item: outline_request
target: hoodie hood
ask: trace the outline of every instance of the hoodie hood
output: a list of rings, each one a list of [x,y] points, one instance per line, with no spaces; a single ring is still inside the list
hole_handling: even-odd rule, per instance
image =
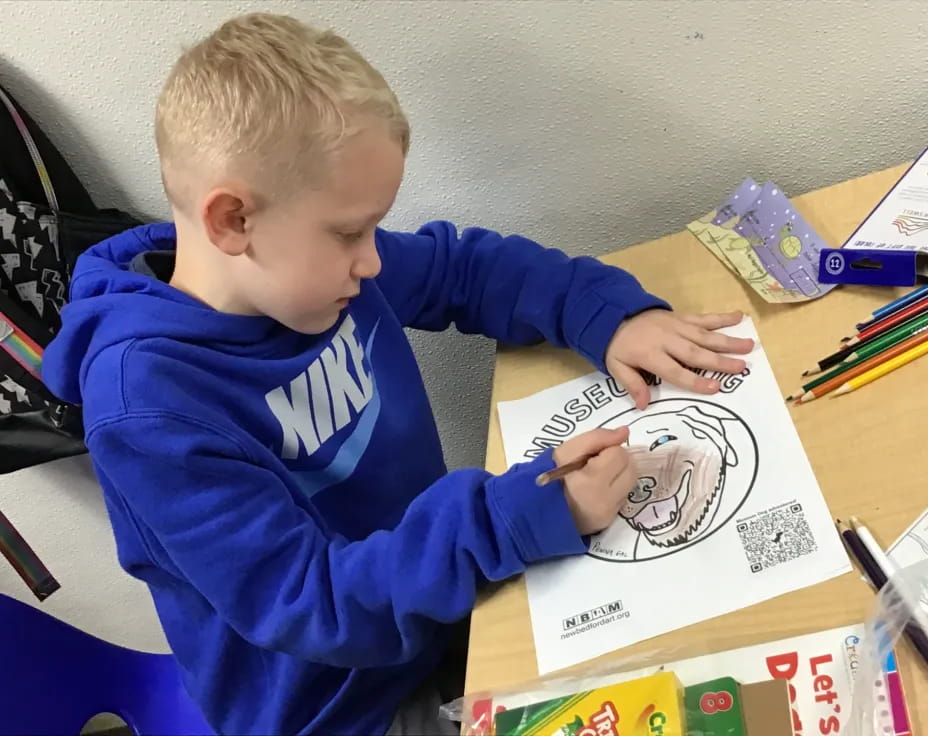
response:
[[[266,341],[283,327],[268,317],[242,316],[222,313],[159,280],[148,269],[139,269],[134,266],[147,253],[176,251],[176,230],[172,223],[159,223],[133,228],[93,246],[77,259],[70,286],[70,302],[62,309],[62,328],[44,353],[42,372],[44,382],[58,398],[74,404],[82,404],[82,381],[88,367],[102,350],[121,342],[152,337],[165,337],[180,340],[201,340],[207,336],[211,342],[245,346]]]

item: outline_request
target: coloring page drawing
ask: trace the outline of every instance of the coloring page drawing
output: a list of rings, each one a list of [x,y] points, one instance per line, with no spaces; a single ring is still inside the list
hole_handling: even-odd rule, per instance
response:
[[[631,409],[610,418],[600,426],[608,428],[628,426],[630,431],[629,445],[638,449],[634,456],[639,475],[638,486],[629,495],[615,524],[591,540],[590,555],[606,561],[623,562],[652,558],[678,552],[705,538],[729,521],[751,492],[757,470],[757,445],[750,429],[739,416],[723,406],[710,401],[693,399],[665,399],[653,403],[645,415]]]
[[[654,380],[650,405],[640,412],[615,380],[595,372],[519,400],[497,404],[507,462],[513,464],[533,458],[580,433],[598,427],[629,427],[629,446],[638,478],[610,527],[587,539],[587,554],[530,567],[525,575],[539,670],[544,673],[834,577],[851,569],[820,489],[785,406],[762,347],[748,356],[748,368],[739,376],[718,376],[722,389],[714,396],[696,396]],[[758,339],[754,325],[747,319],[728,333]],[[708,568],[716,582],[705,585]],[[669,598],[684,605],[666,605]]]

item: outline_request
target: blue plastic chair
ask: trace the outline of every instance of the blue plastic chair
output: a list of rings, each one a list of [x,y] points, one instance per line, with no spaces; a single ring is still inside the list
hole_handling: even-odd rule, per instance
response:
[[[179,666],[172,655],[146,653],[117,646],[79,630],[35,608],[0,593],[0,735],[76,736],[91,718],[100,713],[111,712],[122,718],[137,736],[212,736],[213,732],[206,724],[199,709],[190,699],[181,682]]]

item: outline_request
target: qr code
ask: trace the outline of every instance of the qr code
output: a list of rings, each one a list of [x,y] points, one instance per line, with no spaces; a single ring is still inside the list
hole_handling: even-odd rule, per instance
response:
[[[751,572],[755,573],[815,552],[817,548],[814,536],[804,514],[801,504],[797,503],[763,512],[751,519],[737,524],[737,530],[750,567]]]

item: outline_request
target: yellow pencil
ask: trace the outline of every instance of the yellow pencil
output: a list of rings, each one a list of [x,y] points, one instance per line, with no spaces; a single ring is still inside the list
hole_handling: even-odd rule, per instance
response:
[[[928,342],[924,342],[900,355],[877,366],[863,374],[846,382],[833,392],[833,396],[849,393],[899,368],[928,353]]]

